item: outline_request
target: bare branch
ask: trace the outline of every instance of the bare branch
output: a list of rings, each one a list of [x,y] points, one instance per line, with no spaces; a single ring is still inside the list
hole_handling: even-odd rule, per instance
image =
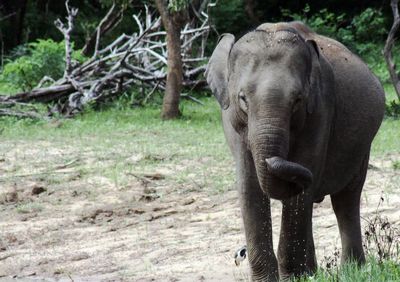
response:
[[[64,75],[64,77],[66,77],[70,75],[72,70],[72,52],[71,33],[73,29],[73,23],[74,19],[77,15],[79,9],[75,8],[69,7],[69,0],[66,0],[65,4],[68,15],[67,18],[67,26],[65,26],[59,18],[55,22],[56,27],[63,33],[65,39],[66,59],[65,58],[66,63]]]
[[[391,0],[391,6],[394,19],[393,24],[387,38],[384,48],[383,52],[390,76],[395,89],[397,95],[400,100],[400,81],[399,76],[396,70],[396,65],[393,59],[392,50],[394,46],[395,36],[398,31],[400,27],[400,20],[398,6],[398,0]]]
[[[0,22],[7,19],[8,18],[13,16],[17,13],[16,12],[12,12],[14,13],[11,13],[0,18]]]
[[[56,21],[57,28],[63,33],[66,40],[66,71],[63,78],[57,81],[50,87],[39,86],[31,91],[19,93],[15,95],[0,99],[0,106],[13,107],[16,102],[56,102],[57,104],[49,109],[50,114],[59,113],[67,116],[71,116],[82,110],[87,103],[96,103],[102,100],[116,97],[132,86],[139,84],[150,90],[149,95],[144,95],[144,104],[156,90],[166,90],[166,68],[167,63],[166,32],[161,30],[161,17],[153,17],[152,13],[149,8],[145,7],[146,15],[132,15],[138,27],[138,32],[129,35],[125,34],[120,35],[110,44],[99,50],[101,38],[101,31],[107,24],[107,14],[97,28],[96,39],[95,55],[82,64],[71,65],[71,58],[72,49],[70,35],[73,28],[73,20],[77,13],[77,9],[70,8],[67,0],[66,5],[68,14],[67,18],[68,22],[65,26],[60,20]],[[206,87],[202,73],[204,72],[206,60],[204,56],[205,40],[210,29],[205,15],[206,22],[194,22],[184,27],[181,39],[181,52],[183,60],[183,85],[192,89]],[[116,7],[109,9],[108,15],[115,13]],[[196,48],[191,48],[196,41],[201,44],[196,44]]]
[[[114,28],[120,23],[123,17],[123,14],[126,8],[123,6],[118,10],[116,10],[116,5],[114,1],[112,6],[96,28],[95,30],[87,41],[85,45],[82,50],[82,54],[86,56],[93,52],[93,56],[97,56],[99,48],[100,42],[101,37]]]

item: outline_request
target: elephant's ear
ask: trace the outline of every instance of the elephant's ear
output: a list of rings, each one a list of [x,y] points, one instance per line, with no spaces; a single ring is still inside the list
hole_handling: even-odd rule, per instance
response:
[[[311,55],[311,68],[309,80],[309,93],[307,99],[307,113],[312,114],[316,106],[318,97],[321,90],[321,75],[320,56],[320,52],[317,43],[313,40],[310,39],[305,41],[310,51]]]
[[[235,41],[235,37],[231,34],[223,34],[220,38],[218,44],[213,53],[210,59],[205,73],[208,85],[210,86],[211,90],[218,101],[222,109],[227,109],[229,106],[229,95],[227,90],[228,78],[228,59],[230,51]]]

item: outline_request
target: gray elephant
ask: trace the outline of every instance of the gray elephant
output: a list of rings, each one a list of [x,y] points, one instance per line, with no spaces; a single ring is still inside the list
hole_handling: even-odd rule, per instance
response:
[[[232,34],[223,35],[213,53],[206,71],[207,82],[221,107],[224,132],[235,161],[238,186],[252,278],[257,281],[274,281],[288,277],[311,273],[317,268],[312,232],[312,219],[313,203],[322,201],[326,195],[330,196],[339,227],[342,245],[342,262],[353,259],[362,264],[365,260],[362,244],[360,221],[360,196],[367,172],[371,143],[382,121],[385,103],[384,92],[379,81],[362,61],[339,42],[317,34],[300,22],[264,24],[236,41]],[[277,257],[273,250],[270,204],[270,198],[282,201],[281,229]]]

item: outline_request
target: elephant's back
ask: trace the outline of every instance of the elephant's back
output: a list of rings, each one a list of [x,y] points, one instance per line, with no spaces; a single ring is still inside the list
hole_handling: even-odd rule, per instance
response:
[[[360,58],[339,42],[333,39],[317,34],[301,22],[292,22],[288,24],[297,30],[306,40],[309,39],[316,41],[321,53],[330,64],[333,70],[335,78],[335,90],[337,105],[336,104],[338,114],[342,113],[349,118],[352,118],[351,109],[355,110],[354,115],[355,119],[365,118],[369,123],[372,128],[374,124],[377,124],[376,129],[379,127],[384,113],[385,98],[384,91],[377,77],[372,73],[368,67]],[[361,113],[355,109],[360,109],[365,108],[366,110]]]
[[[360,129],[364,128],[369,134],[372,139],[379,127],[383,118],[385,103],[385,95],[381,83],[364,62],[340,43],[332,39],[315,34],[314,39],[319,47],[321,52],[330,64],[333,70],[335,83],[336,114],[337,122],[336,126],[340,128],[342,125],[346,130],[346,124],[351,123],[351,127],[357,124]]]

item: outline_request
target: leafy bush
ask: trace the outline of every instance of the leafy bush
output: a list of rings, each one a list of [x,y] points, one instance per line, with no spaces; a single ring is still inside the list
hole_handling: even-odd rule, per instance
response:
[[[400,101],[393,100],[386,104],[386,116],[397,118],[400,118]]]
[[[282,15],[297,21],[302,21],[318,33],[337,39],[341,38],[345,38],[350,35],[342,28],[343,22],[344,24],[346,18],[346,14],[335,15],[334,13],[330,12],[326,9],[323,9],[316,13],[310,14],[310,7],[307,3],[304,9],[303,9],[301,14],[297,13],[293,13],[289,10],[285,9],[282,10]]]
[[[25,51],[24,48],[18,48],[18,54],[26,53],[13,61],[9,61],[4,67],[0,76],[0,82],[10,84],[19,88],[25,91],[34,88],[44,76],[48,76],[56,80],[62,77],[65,66],[64,56],[65,58],[65,51],[64,42],[60,42],[58,43],[50,39],[47,40],[39,40],[35,42],[27,44]],[[79,61],[83,61],[84,57],[78,52],[74,52],[73,58]]]
[[[301,14],[295,13],[291,13],[290,10],[282,10],[282,15],[293,19],[294,20],[299,20],[304,22],[318,33],[334,38],[343,43],[348,47],[360,55],[368,54],[371,52],[376,51],[376,44],[381,44],[386,36],[387,32],[385,20],[383,13],[379,10],[368,8],[358,15],[354,16],[352,19],[344,13],[337,15],[324,9],[310,15],[310,6],[306,5]]]
[[[218,32],[222,34],[225,32],[236,33],[240,34],[249,29],[249,23],[246,16],[244,4],[242,0],[218,0],[216,6],[211,8],[209,12],[210,14],[211,24],[218,27]]]
[[[310,13],[310,6],[307,4],[301,13],[293,13],[289,10],[281,10],[284,17],[302,21],[312,28],[316,32],[338,40],[354,52],[361,56],[380,79],[385,82],[389,82],[389,75],[382,54],[383,45],[387,34],[386,20],[381,10],[368,8],[359,14],[352,17],[344,13],[338,15],[331,12],[326,9],[323,9],[315,13]]]

